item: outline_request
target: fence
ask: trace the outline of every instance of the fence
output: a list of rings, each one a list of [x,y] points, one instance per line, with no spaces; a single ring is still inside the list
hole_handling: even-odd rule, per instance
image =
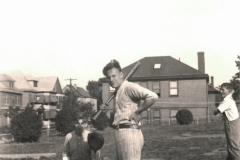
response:
[[[177,122],[176,118],[171,118],[173,117],[166,119],[154,119],[148,118],[150,119],[144,118],[143,118],[141,122],[142,126],[148,126],[165,125],[176,125],[177,123]],[[215,115],[211,115],[207,116],[197,116],[193,117],[193,121],[192,124],[196,124],[196,125],[200,124],[204,124],[218,121],[222,121],[222,115],[214,116]]]

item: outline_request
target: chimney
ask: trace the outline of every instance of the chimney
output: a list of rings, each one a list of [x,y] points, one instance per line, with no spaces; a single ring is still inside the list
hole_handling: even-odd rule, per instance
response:
[[[211,84],[214,89],[214,78],[215,77],[211,76]]]
[[[205,74],[205,63],[204,52],[198,52],[198,70],[203,73]]]

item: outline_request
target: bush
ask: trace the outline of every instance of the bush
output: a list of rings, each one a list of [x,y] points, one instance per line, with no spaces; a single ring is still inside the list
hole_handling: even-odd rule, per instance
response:
[[[93,127],[97,129],[98,130],[103,130],[109,126],[109,121],[105,113],[101,112],[97,119],[95,120],[96,121],[92,120]],[[93,117],[95,115],[94,113]]]
[[[55,121],[56,129],[56,130],[65,135],[68,134],[68,133],[73,131],[75,127],[75,124],[79,122],[77,121],[78,115],[78,110],[73,108],[65,108],[63,109],[58,112],[57,113]]]
[[[10,132],[10,128],[7,126],[3,126],[1,127],[0,128],[0,134],[9,134]]]
[[[181,109],[183,110],[179,110],[176,115],[176,117],[178,124],[182,125],[191,124],[193,120],[193,116],[191,112],[192,111],[190,111],[186,109]]]
[[[41,135],[41,130],[43,125],[42,122],[41,118],[34,112],[30,110],[25,110],[25,111],[16,115],[12,118],[10,122],[11,126],[11,132],[16,142],[34,142],[38,141]]]

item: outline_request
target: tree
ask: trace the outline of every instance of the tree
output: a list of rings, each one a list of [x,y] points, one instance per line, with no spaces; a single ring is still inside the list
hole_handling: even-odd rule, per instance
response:
[[[85,103],[83,102],[79,102],[81,103],[77,103],[75,106],[68,108],[63,108],[61,111],[57,112],[56,118],[55,121],[57,131],[65,135],[68,133],[73,131],[74,129],[75,124],[77,124],[79,118],[86,118],[86,120],[94,114],[93,108],[93,104],[89,102]]]
[[[26,109],[22,112],[18,114],[14,115],[10,122],[11,126],[11,132],[16,142],[34,142],[38,141],[41,135],[41,131],[43,124],[40,116],[36,114],[36,112],[32,109],[28,107],[26,107]]]
[[[232,78],[230,81],[230,82],[233,86],[234,91],[235,91],[232,96],[233,96],[233,97],[236,101],[237,103],[240,99],[239,94],[240,90],[239,92],[240,84],[240,71],[239,73],[238,71]],[[240,70],[240,56],[237,56],[237,59],[239,59],[235,61],[236,65],[237,68],[238,66],[239,72]]]
[[[95,81],[88,81],[88,86],[87,84],[86,88],[91,96],[94,98],[97,98],[97,107],[99,110],[99,107],[102,103],[102,90],[100,86],[99,82]]]
[[[57,113],[55,120],[56,130],[65,135],[74,130],[75,125],[78,121],[77,122],[78,116],[78,111],[79,113],[78,109],[74,108],[64,108],[58,112]]]
[[[15,107],[11,106],[9,106],[9,111],[4,113],[4,116],[7,117],[11,118],[18,114],[20,111],[20,107],[16,106]]]
[[[83,102],[81,102],[75,107],[79,110],[77,111],[80,111],[83,116],[90,117],[94,114],[93,107],[94,104],[90,103],[92,102],[85,102],[87,103]]]
[[[66,108],[73,107],[73,108],[77,106],[78,104],[77,99],[79,98],[72,92],[71,94],[70,90],[66,90],[64,93],[65,96],[63,102],[62,100],[63,106],[63,108]],[[70,105],[70,101],[72,104],[73,105]]]

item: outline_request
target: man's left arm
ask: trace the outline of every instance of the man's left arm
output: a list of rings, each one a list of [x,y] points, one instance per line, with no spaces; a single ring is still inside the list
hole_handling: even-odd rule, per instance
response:
[[[133,87],[132,85],[130,88],[129,94],[134,97],[134,98],[143,100],[143,103],[139,103],[138,109],[134,112],[130,118],[130,119],[134,119],[136,122],[137,123],[139,122],[141,118],[140,114],[144,111],[151,107],[157,100],[158,99],[158,95],[155,93],[151,91],[136,84],[135,86],[135,83]]]

